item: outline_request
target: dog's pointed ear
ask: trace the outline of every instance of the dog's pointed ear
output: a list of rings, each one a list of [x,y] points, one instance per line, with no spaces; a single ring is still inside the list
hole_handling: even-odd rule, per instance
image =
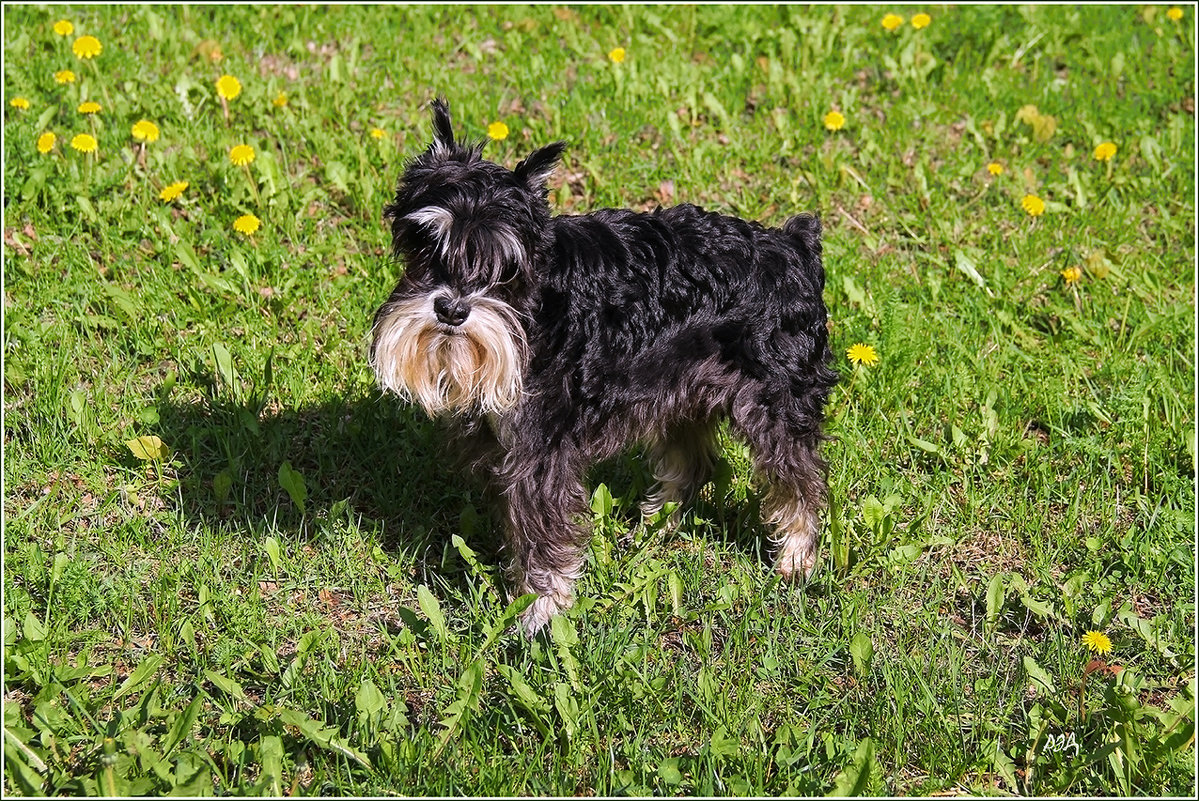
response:
[[[530,188],[536,190],[544,190],[548,179],[566,147],[566,143],[559,141],[543,147],[535,151],[523,161],[518,164],[514,171],[515,176]]]
[[[448,105],[444,98],[439,98],[432,100],[433,144],[433,148],[448,149],[454,145],[454,137],[450,113]]]

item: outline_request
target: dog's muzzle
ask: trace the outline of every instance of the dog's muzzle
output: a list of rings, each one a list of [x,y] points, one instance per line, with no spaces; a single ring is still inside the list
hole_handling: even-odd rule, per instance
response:
[[[504,413],[519,401],[529,351],[516,309],[501,301],[482,294],[463,298],[447,293],[413,295],[389,301],[377,315],[369,357],[380,387],[421,406],[431,415],[465,412]]]

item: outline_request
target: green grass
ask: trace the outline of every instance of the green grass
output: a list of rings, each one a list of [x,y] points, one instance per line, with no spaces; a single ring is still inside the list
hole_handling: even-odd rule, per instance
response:
[[[186,8],[96,6],[4,9],[4,790],[6,794],[825,794],[1177,794],[1195,790],[1194,7],[1172,22],[1161,7],[934,7],[928,28],[882,29],[883,7]],[[448,468],[436,425],[374,389],[364,353],[372,314],[398,278],[379,215],[404,161],[428,141],[427,100],[444,93],[469,136],[503,120],[512,133],[486,153],[511,167],[534,147],[564,137],[571,147],[551,186],[556,211],[687,202],[776,224],[802,209],[822,214],[834,348],[843,378],[829,406],[831,497],[818,580],[801,592],[772,578],[744,448],[726,437],[719,475],[674,533],[636,514],[649,476],[634,452],[594,473],[596,532],[577,607],[532,644],[509,630],[494,513],[481,491]],[[1084,679],[1086,631],[1106,632],[1113,649]],[[225,119],[213,82],[227,72],[244,85]],[[102,40],[100,57],[80,63],[69,44],[84,33]],[[141,155],[129,128],[145,117],[162,131]],[[877,348],[878,365],[853,367],[844,355],[858,341]],[[126,443],[156,435],[164,458],[140,460]],[[240,142],[256,149],[249,177],[226,156]],[[68,144],[76,133],[94,132],[100,149],[86,158]],[[157,193],[177,179],[191,184],[179,201],[163,203]],[[231,229],[244,212],[263,220],[252,239]],[[1036,219],[1020,208],[1026,192],[1047,203]],[[848,122],[833,133],[821,121],[835,107]],[[1103,140],[1119,148],[1108,163],[1091,157]],[[103,105],[95,119],[75,111],[83,98]],[[59,137],[49,155],[35,149],[44,130]],[[74,22],[73,37],[53,33],[57,18]]]

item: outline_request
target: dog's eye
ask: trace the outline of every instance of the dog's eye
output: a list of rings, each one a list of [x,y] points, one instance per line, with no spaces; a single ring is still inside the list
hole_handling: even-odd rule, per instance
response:
[[[410,221],[404,221],[404,224],[395,237],[396,242],[409,257],[423,256],[427,258],[436,255],[440,248],[440,242],[419,224],[415,224]]]
[[[454,283],[451,271],[438,261],[434,261],[430,265],[429,274],[434,284],[449,286]]]

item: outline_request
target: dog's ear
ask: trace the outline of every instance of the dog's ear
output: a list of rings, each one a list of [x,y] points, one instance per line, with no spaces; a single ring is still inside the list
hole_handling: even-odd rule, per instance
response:
[[[450,149],[454,144],[454,137],[450,113],[448,105],[444,98],[439,98],[432,100],[433,144],[433,148]]]
[[[561,141],[550,144],[535,151],[528,157],[517,165],[514,171],[515,176],[530,188],[536,190],[544,190],[546,182],[560,158],[566,147],[566,143]]]

